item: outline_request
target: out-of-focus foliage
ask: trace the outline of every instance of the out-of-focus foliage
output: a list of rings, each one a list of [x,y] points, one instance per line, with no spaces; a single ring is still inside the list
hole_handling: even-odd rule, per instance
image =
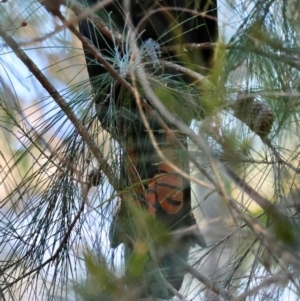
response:
[[[215,62],[211,73],[191,85],[174,85],[173,79],[156,73],[143,61],[149,83],[155,94],[172,114],[184,121],[193,120],[191,128],[185,128],[190,140],[189,151],[191,158],[191,178],[194,184],[194,210],[209,247],[205,249],[194,248],[190,253],[191,269],[176,300],[217,300],[217,294],[236,300],[291,300],[300,296],[299,279],[299,150],[300,137],[299,116],[300,103],[299,16],[299,1],[284,0],[230,1],[219,1],[220,42],[215,45]],[[9,0],[0,4],[0,28],[13,38],[46,76],[86,128],[99,149],[104,155],[115,178],[115,183],[109,182],[109,176],[102,171],[100,185],[90,188],[88,178],[92,170],[99,170],[99,163],[83,137],[53,99],[4,42],[0,39],[0,193],[0,259],[0,298],[8,300],[135,300],[138,288],[122,277],[124,256],[122,246],[113,253],[108,242],[108,228],[121,193],[117,188],[122,180],[120,176],[121,147],[102,128],[96,117],[92,89],[89,83],[81,44],[67,28],[57,31],[62,22],[48,14],[41,4],[35,1]],[[140,213],[142,221],[136,233],[141,239],[129,268],[138,279],[140,269],[160,241],[168,242],[172,235]],[[116,49],[113,64],[121,73],[141,65],[130,66],[131,43],[124,29],[126,57],[119,58]],[[98,80],[108,87],[112,82],[110,75],[106,74]],[[61,8],[66,19],[74,17],[73,10]],[[232,36],[230,40],[222,31],[225,27]],[[142,82],[138,77],[138,87],[143,96]],[[74,9],[74,1],[67,1],[67,6]],[[229,13],[235,17],[230,20],[225,19]],[[116,29],[107,18],[107,26]],[[127,187],[125,192],[130,194],[133,187]],[[206,276],[206,282],[197,272]]]

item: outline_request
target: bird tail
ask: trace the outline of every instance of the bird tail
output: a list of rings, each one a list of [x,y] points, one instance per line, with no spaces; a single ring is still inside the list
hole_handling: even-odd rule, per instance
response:
[[[189,168],[189,159],[185,150],[178,147],[178,139],[186,146],[186,138],[174,131],[169,135],[152,123],[153,132],[162,153],[168,159],[169,163],[164,162],[154,148],[148,134],[144,128],[137,133],[127,136],[125,143],[125,152],[122,165],[124,177],[133,192],[129,198],[127,193],[121,197],[121,206],[111,225],[110,237],[112,247],[116,247],[123,242],[126,250],[126,271],[133,270],[128,265],[132,263],[131,258],[138,255],[134,252],[139,252],[137,246],[142,238],[146,250],[140,279],[141,297],[151,296],[163,299],[170,299],[174,294],[167,285],[171,285],[174,289],[179,290],[184,279],[185,271],[178,264],[178,258],[187,263],[190,248],[196,245],[205,247],[206,243],[193,215],[191,205],[191,194],[190,181],[183,176],[180,171],[188,174]],[[134,215],[131,209],[132,205],[140,212]],[[161,239],[161,232],[168,233]],[[153,244],[149,244],[148,239],[153,240]],[[150,237],[144,234],[151,232]],[[154,253],[150,250],[154,246]],[[141,221],[142,225],[136,222]]]

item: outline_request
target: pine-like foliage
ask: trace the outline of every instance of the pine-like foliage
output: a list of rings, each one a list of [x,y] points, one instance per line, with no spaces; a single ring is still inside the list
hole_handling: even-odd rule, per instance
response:
[[[189,61],[165,57],[169,50],[160,44],[161,56],[139,44],[139,38],[130,26],[119,27],[99,3],[89,9],[83,1],[33,1],[9,0],[0,2],[0,135],[1,139],[0,158],[0,300],[139,300],[140,288],[137,284],[145,271],[144,264],[151,264],[165,287],[175,295],[174,300],[296,300],[300,297],[299,278],[299,226],[300,190],[298,186],[300,129],[299,118],[300,103],[299,86],[300,80],[299,41],[300,35],[299,0],[218,1],[219,39],[216,43],[180,45],[180,51],[186,53],[207,49],[213,51],[213,61],[207,66],[193,64]],[[116,123],[120,109],[112,104],[106,112],[108,122],[105,127],[99,122],[96,99],[114,94],[119,86],[124,102],[131,101],[133,92],[137,100],[147,99],[152,109],[144,115],[161,119],[167,132],[170,124],[176,137],[188,137],[188,149],[181,150],[190,162],[190,171],[181,170],[191,182],[193,211],[207,244],[205,249],[195,247],[191,249],[188,263],[177,261],[187,273],[180,291],[175,291],[161,274],[156,262],[147,260],[173,246],[182,233],[168,230],[145,212],[129,204],[132,222],[129,226],[136,240],[133,254],[127,266],[133,276],[130,281],[124,277],[124,248],[110,249],[109,228],[121,198],[133,203],[138,184],[129,184],[123,176],[124,151]],[[86,18],[95,25],[96,30],[112,40],[101,56],[113,69],[99,76],[91,83],[88,77],[82,43],[84,39],[78,30],[78,23]],[[161,152],[158,142],[156,155],[163,163],[171,159],[168,152]],[[133,118],[131,110],[124,110],[122,117]],[[178,74],[192,78],[189,82],[178,80]],[[125,84],[129,82],[133,90],[129,91]],[[174,76],[166,75],[169,68]]]

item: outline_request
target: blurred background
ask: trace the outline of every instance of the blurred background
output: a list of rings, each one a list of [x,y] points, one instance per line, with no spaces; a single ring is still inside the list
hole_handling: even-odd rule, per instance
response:
[[[215,64],[209,79],[214,88],[204,95],[214,109],[205,119],[192,121],[191,130],[203,140],[212,157],[208,157],[205,151],[189,136],[189,149],[199,164],[190,164],[191,176],[200,180],[192,184],[192,203],[195,216],[207,243],[207,249],[196,247],[191,250],[189,264],[207,278],[209,282],[199,280],[194,273],[187,274],[179,295],[173,300],[298,300],[300,292],[299,283],[299,154],[299,67],[299,1],[256,0],[234,1],[218,1],[219,42],[216,47]],[[0,39],[0,225],[0,295],[3,300],[122,300],[123,248],[111,249],[108,238],[108,229],[119,200],[118,193],[107,175],[102,174],[101,184],[86,191],[86,179],[91,171],[98,168],[98,163],[93,154],[70,120],[36,78],[15,54],[15,50],[8,46],[4,39]],[[113,174],[118,178],[121,152],[119,146],[101,126],[97,120],[81,42],[66,28],[61,29],[61,20],[48,13],[38,1],[9,0],[0,4],[0,29],[15,40],[59,93],[86,127],[108,162]],[[83,9],[74,1],[66,1],[67,7],[61,5],[61,11],[67,20],[75,17],[74,8]],[[262,199],[276,205],[276,211],[266,210],[258,204]],[[202,170],[210,174],[224,192],[223,196],[208,180]],[[244,107],[238,103],[242,98],[255,100],[257,106]],[[116,279],[109,294],[106,290],[110,279]],[[256,127],[268,127],[263,136],[257,132]]]

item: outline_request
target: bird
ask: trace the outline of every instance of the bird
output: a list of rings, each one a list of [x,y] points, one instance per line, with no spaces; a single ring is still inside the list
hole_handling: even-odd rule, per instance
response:
[[[190,181],[181,174],[178,169],[189,174],[189,158],[186,151],[187,145],[187,137],[179,131],[162,116],[158,119],[151,109],[151,103],[146,100],[148,109],[143,109],[156,142],[169,163],[164,161],[158,154],[141,117],[135,99],[113,78],[111,84],[103,83],[106,70],[93,56],[88,50],[84,49],[88,73],[93,91],[98,118],[102,126],[119,144],[122,149],[121,176],[124,181],[123,188],[132,187],[130,193],[124,193],[121,197],[121,204],[111,223],[109,236],[112,249],[124,243],[125,253],[125,272],[129,278],[132,272],[130,265],[139,253],[143,258],[142,268],[137,278],[131,277],[135,283],[139,282],[139,296],[143,298],[151,297],[169,300],[181,288],[186,271],[178,264],[178,260],[188,261],[190,249],[196,245],[206,248],[206,242],[198,226],[192,210]],[[117,31],[123,34],[127,31],[135,31],[137,45],[142,49],[154,44],[157,52],[154,57],[184,65],[192,69],[199,68],[207,73],[213,65],[214,50],[210,47],[186,51],[184,45],[192,43],[200,44],[216,42],[218,38],[217,9],[217,0],[137,0],[129,0],[129,10],[126,14],[126,8],[121,0],[116,0],[100,9],[97,13],[106,24],[110,24],[111,32]],[[129,61],[128,46],[119,45],[113,35],[101,32],[90,19],[82,19],[79,24],[79,31],[119,72],[120,76],[126,76],[126,67]],[[191,84],[193,80],[180,72],[169,68],[161,68],[160,73],[173,75],[175,83],[181,81]],[[154,233],[154,252],[147,250],[146,232]],[[100,1],[94,0],[79,0],[88,7]],[[164,243],[156,234],[161,234],[168,243]],[[188,125],[191,121],[192,117],[185,120]],[[158,51],[162,47],[166,48],[165,52]],[[165,93],[162,97],[169,97]]]

